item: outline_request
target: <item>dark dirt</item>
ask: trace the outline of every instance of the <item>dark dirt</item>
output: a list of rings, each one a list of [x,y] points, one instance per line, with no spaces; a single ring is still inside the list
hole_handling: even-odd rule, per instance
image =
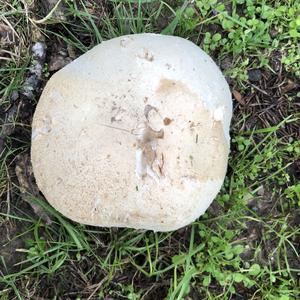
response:
[[[259,82],[262,78],[262,74],[261,70],[257,69],[252,69],[248,71],[248,75],[249,81],[254,82]]]
[[[0,239],[1,245],[0,252],[0,256],[2,256],[5,264],[1,263],[1,267],[0,269],[2,274],[9,274],[18,271],[19,267],[15,266],[15,264],[25,259],[25,254],[15,251],[18,249],[24,248],[24,241],[20,238],[15,238],[16,235],[20,233],[17,227],[23,227],[25,224],[9,224],[9,222],[5,222],[3,226],[0,227]]]
[[[0,227],[0,257],[2,257],[2,261],[0,263],[0,274],[11,274],[20,270],[24,266],[20,265],[15,265],[26,259],[26,254],[20,250],[25,249],[26,240],[32,237],[32,233],[24,233],[26,228],[28,228],[28,222],[8,219]],[[1,212],[6,213],[15,214],[19,216],[28,218],[28,216],[34,217],[34,215],[29,205],[25,203],[18,201],[11,201],[16,203],[10,207],[9,211],[1,207]],[[1,289],[1,282],[0,284],[0,291]]]
[[[261,128],[266,128],[278,125],[282,121],[290,116],[290,115],[300,111],[300,98],[295,96],[300,90],[299,82],[297,83],[296,79],[290,79],[287,74],[271,75],[268,71],[262,72],[262,79],[258,82],[253,83],[249,82],[242,98],[243,100],[243,104],[240,103],[234,107],[234,121],[239,119],[242,114],[250,115],[241,131],[246,131]],[[297,122],[287,123],[277,131],[278,137],[282,137],[286,141],[291,137],[297,140],[300,138],[300,121]],[[290,97],[294,97],[293,101],[289,100]]]

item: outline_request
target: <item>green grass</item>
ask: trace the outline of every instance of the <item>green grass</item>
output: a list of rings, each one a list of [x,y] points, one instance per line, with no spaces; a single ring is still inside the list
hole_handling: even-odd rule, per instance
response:
[[[300,116],[296,111],[270,126],[246,126],[252,116],[241,107],[236,110],[232,126],[232,148],[227,175],[222,189],[211,208],[198,220],[185,229],[168,233],[124,229],[94,228],[74,223],[66,219],[41,200],[31,197],[33,202],[42,206],[54,221],[50,226],[32,215],[22,212],[20,193],[13,169],[15,155],[29,148],[29,141],[13,134],[5,137],[6,146],[1,154],[0,171],[0,188],[1,202],[0,225],[8,228],[19,226],[22,230],[5,242],[5,247],[17,240],[22,240],[22,245],[14,250],[23,257],[11,271],[6,265],[5,256],[0,254],[0,299],[25,299],[41,296],[47,291],[53,299],[89,299],[102,299],[109,297],[116,299],[145,299],[151,294],[152,299],[239,299],[295,300],[300,297],[299,280],[299,245],[300,231],[297,219],[300,209],[300,186],[293,169],[300,157],[300,144],[296,137],[279,134],[280,130],[291,124],[299,124]],[[108,6],[102,6],[101,1],[63,0],[65,20],[58,17],[59,6],[51,13],[24,5],[22,0],[0,1],[1,19],[10,23],[20,38],[16,44],[6,45],[8,53],[1,52],[0,78],[1,110],[9,108],[12,93],[21,89],[29,64],[30,36],[35,42],[42,36],[49,47],[58,40],[78,56],[104,40],[130,33],[153,32],[178,35],[195,42],[214,58],[220,66],[226,59],[231,61],[225,72],[234,87],[246,96],[254,92],[248,80],[248,71],[253,68],[267,70],[272,77],[278,73],[271,62],[276,54],[282,66],[284,76],[291,78],[299,77],[300,54],[297,45],[300,41],[300,1],[257,1],[249,0],[217,1],[213,0],[195,1],[165,1],[155,0],[107,1]],[[18,129],[25,127],[17,115],[13,120],[4,119],[1,129],[11,122]],[[298,101],[295,94],[282,95],[289,104]]]
[[[26,18],[25,11],[20,6],[20,1],[13,1],[9,3],[11,1],[6,1],[0,0],[0,7],[1,25],[5,25],[4,29],[1,28],[1,32],[5,33],[8,32],[8,39],[5,34],[1,40],[0,55],[0,99],[2,108],[7,104],[9,97],[13,91],[17,91],[21,88],[29,61],[28,52],[28,45],[26,45],[26,40],[28,37],[28,30],[24,28],[26,25]]]

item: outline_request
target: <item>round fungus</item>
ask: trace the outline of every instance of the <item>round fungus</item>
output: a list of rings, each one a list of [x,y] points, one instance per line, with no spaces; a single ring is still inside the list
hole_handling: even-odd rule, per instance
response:
[[[193,43],[179,37],[151,34],[137,34],[120,37],[101,43],[53,75],[47,84],[39,101],[34,115],[32,137],[32,163],[37,184],[48,201],[59,211],[72,220],[90,225],[127,227],[160,231],[175,230],[188,224],[205,212],[221,188],[226,173],[229,148],[229,129],[232,112],[231,93],[225,79],[213,60]]]

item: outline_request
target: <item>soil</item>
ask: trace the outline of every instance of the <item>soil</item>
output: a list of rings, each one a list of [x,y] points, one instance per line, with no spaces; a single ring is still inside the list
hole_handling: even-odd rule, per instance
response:
[[[26,244],[26,240],[33,238],[32,233],[28,233],[23,229],[28,227],[30,223],[23,221],[17,221],[7,218],[5,222],[0,226],[0,255],[5,263],[6,265],[0,264],[0,269],[1,273],[6,274],[11,274],[17,272],[25,266],[21,265],[16,265],[25,260],[26,256],[22,249],[24,249]],[[15,203],[10,207],[9,211],[2,209],[1,210],[2,213],[8,213],[22,217],[28,218],[28,216],[35,217],[33,212],[29,205],[21,201],[11,201]]]

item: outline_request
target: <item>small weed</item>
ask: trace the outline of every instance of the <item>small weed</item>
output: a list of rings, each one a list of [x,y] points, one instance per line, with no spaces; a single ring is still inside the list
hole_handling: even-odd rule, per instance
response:
[[[282,60],[286,70],[298,76],[299,50],[298,46],[300,35],[299,31],[300,17],[300,7],[298,1],[291,1],[284,3],[276,1],[236,0],[226,3],[214,0],[196,1],[187,8],[183,15],[178,30],[186,35],[189,35],[196,31],[202,40],[201,45],[206,52],[213,54],[217,52],[220,59],[229,56],[238,57],[246,54],[245,60],[252,56],[256,57],[259,61],[259,65],[268,65],[270,55],[274,49],[280,48],[286,53]],[[233,78],[243,81],[247,80],[246,76],[239,77],[235,74],[246,74],[247,62],[244,66],[240,66],[238,70],[233,69],[228,71],[229,76],[233,75]]]

